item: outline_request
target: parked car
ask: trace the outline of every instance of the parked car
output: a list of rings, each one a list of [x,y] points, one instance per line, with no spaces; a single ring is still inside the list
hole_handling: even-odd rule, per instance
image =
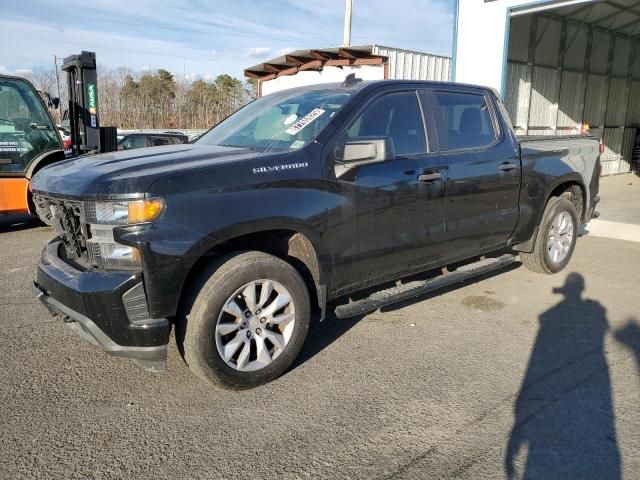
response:
[[[72,151],[72,140],[70,132],[66,129],[62,127],[57,127],[58,131],[63,143],[63,147],[65,155],[71,155]]]
[[[118,150],[125,150],[149,147],[172,145],[188,143],[188,138],[186,135],[178,133],[130,133],[121,138],[118,143]]]
[[[179,347],[192,371],[207,382],[238,387],[252,387],[277,378],[291,365],[305,341],[313,312],[323,319],[329,301],[346,303],[335,308],[339,317],[365,313],[387,304],[485,272],[518,258],[514,255],[475,262],[432,280],[404,284],[350,304],[347,294],[507,248],[518,254],[525,267],[547,275],[564,269],[573,254],[579,226],[591,220],[598,198],[599,142],[593,137],[516,138],[500,98],[490,89],[467,85],[406,81],[360,82],[350,78],[343,83],[308,86],[262,97],[226,119],[193,144],[166,147],[157,153],[117,152],[57,164],[42,171],[32,181],[33,193],[53,211],[57,236],[44,248],[33,292],[53,312],[88,339],[114,355],[133,358],[152,370],[164,367],[170,330],[174,327]]]

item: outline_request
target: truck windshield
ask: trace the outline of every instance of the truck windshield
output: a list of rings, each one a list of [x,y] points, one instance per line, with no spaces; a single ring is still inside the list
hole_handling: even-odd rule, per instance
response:
[[[336,112],[346,104],[352,94],[344,90],[336,89],[320,89],[303,92],[280,92],[256,100],[229,117],[196,141],[197,144],[214,145],[249,148],[264,151],[274,150],[283,151],[298,149],[315,139],[327,125]]]
[[[62,149],[60,140],[53,124],[36,91],[25,80],[6,78],[0,78],[0,173],[18,173],[26,171],[30,162],[40,155],[49,151]]]

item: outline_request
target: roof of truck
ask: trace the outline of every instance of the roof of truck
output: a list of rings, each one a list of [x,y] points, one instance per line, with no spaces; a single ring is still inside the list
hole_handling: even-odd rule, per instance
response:
[[[341,89],[352,92],[361,90],[368,87],[376,88],[376,86],[389,85],[420,85],[424,87],[445,87],[449,88],[456,87],[468,89],[469,88],[487,91],[491,91],[497,94],[494,90],[489,87],[460,83],[435,81],[421,80],[390,79],[388,80],[361,80],[345,85],[345,83],[322,83],[299,86],[272,93],[274,94],[285,92],[294,92],[298,91],[302,92],[306,91],[332,89]]]

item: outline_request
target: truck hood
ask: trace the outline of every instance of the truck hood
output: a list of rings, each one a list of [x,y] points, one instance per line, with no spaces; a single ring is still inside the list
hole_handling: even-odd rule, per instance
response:
[[[58,162],[41,170],[32,178],[30,188],[34,193],[45,194],[73,199],[106,198],[120,198],[130,196],[141,196],[155,180],[164,176],[215,165],[253,159],[270,154],[242,148],[191,144],[171,146],[137,149],[94,155],[88,155]]]

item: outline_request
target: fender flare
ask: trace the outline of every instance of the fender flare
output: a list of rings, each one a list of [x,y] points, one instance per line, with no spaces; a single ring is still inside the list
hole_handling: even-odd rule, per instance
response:
[[[310,270],[315,284],[318,303],[323,319],[324,316],[328,292],[332,286],[333,280],[332,272],[333,262],[333,255],[326,245],[318,231],[311,225],[300,219],[288,217],[272,217],[235,224],[218,230],[207,235],[193,246],[188,253],[189,257],[193,260],[188,269],[189,273],[198,262],[217,246],[243,236],[274,230],[286,230],[302,235],[310,244],[313,249],[315,258],[313,260],[317,266],[317,274],[304,262]]]

